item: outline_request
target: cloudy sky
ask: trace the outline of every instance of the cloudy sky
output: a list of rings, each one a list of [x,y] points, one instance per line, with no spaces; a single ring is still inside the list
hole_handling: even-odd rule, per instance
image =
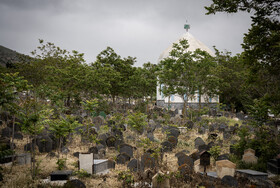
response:
[[[209,47],[215,46],[220,50],[225,50],[230,51],[234,54],[242,51],[241,44],[243,40],[244,33],[246,33],[251,23],[249,15],[244,13],[232,14],[221,13],[214,15],[205,15],[206,11],[203,7],[210,4],[211,0],[0,0],[0,45],[1,45],[25,54],[30,54],[39,44],[38,39],[43,39],[69,51],[76,50],[85,54],[85,58],[88,63],[95,61],[96,56],[108,46],[112,47],[117,53],[123,57],[131,56],[137,58],[136,66],[140,66],[145,62],[157,63],[158,57],[162,52],[182,35],[186,32],[183,27],[187,19],[191,26],[190,33]]]

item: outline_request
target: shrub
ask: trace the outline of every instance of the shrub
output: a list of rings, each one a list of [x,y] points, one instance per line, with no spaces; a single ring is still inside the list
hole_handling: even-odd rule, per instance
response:
[[[215,146],[211,147],[211,148],[209,152],[214,159],[216,161],[219,156],[221,152],[221,150],[220,146]]]
[[[56,163],[57,165],[57,169],[59,170],[63,170],[66,166],[66,160],[68,159],[64,158],[60,158],[62,159],[58,159]]]

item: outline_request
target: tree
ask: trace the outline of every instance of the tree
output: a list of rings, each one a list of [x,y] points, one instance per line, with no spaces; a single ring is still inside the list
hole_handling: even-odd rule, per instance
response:
[[[279,19],[280,13],[280,5],[278,0],[265,0],[261,1],[245,0],[237,0],[233,1],[229,0],[213,0],[213,2],[210,6],[206,7],[207,14],[214,14],[217,12],[235,13],[239,11],[246,11],[252,14],[252,23],[251,28],[247,34],[245,34],[244,40],[242,45],[244,50],[244,56],[246,59],[245,63],[249,66],[250,74],[248,79],[252,92],[250,93],[252,100],[263,98],[262,101],[265,101],[267,106],[270,106],[271,111],[277,116],[280,112],[280,73],[279,75],[280,65],[279,61],[280,53],[280,23]]]

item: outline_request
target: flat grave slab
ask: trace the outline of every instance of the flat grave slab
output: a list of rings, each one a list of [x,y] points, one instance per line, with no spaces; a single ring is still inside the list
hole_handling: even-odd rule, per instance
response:
[[[94,167],[94,171],[93,169],[94,174],[105,174],[109,172],[108,165],[108,160],[106,159],[96,159],[93,161]]]
[[[257,179],[261,179],[266,180],[268,177],[268,173],[261,172],[253,170],[247,169],[242,169],[244,170],[238,169],[240,170],[236,170],[237,175],[248,177]]]
[[[216,172],[207,172],[206,175],[210,177],[215,179],[218,178],[219,178]],[[198,172],[202,175],[204,175],[204,172]]]
[[[71,170],[67,170],[63,171],[55,171],[50,174],[51,181],[64,180],[69,180],[70,176],[71,176],[72,172]]]

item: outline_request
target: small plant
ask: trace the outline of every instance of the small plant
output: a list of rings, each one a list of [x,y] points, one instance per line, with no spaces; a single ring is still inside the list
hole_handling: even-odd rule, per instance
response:
[[[59,170],[63,170],[66,166],[66,160],[68,159],[64,158],[60,158],[62,159],[58,159],[56,163],[57,165],[57,169]]]
[[[78,176],[80,178],[87,178],[91,176],[91,174],[90,174],[86,171],[84,169],[80,169],[80,170],[74,172],[74,174]]]
[[[146,115],[140,112],[135,112],[137,113],[133,113],[129,114],[127,124],[135,131],[140,134],[142,134],[144,130],[144,129],[147,125],[147,120],[146,122],[147,117]]]
[[[134,177],[130,171],[129,170],[127,171],[121,171],[118,175],[118,180],[122,180],[123,182],[123,186],[126,187],[131,187],[131,184],[135,183],[134,182]]]
[[[220,146],[213,146],[210,150],[209,152],[214,159],[216,161],[218,158],[221,152],[221,150]]]

